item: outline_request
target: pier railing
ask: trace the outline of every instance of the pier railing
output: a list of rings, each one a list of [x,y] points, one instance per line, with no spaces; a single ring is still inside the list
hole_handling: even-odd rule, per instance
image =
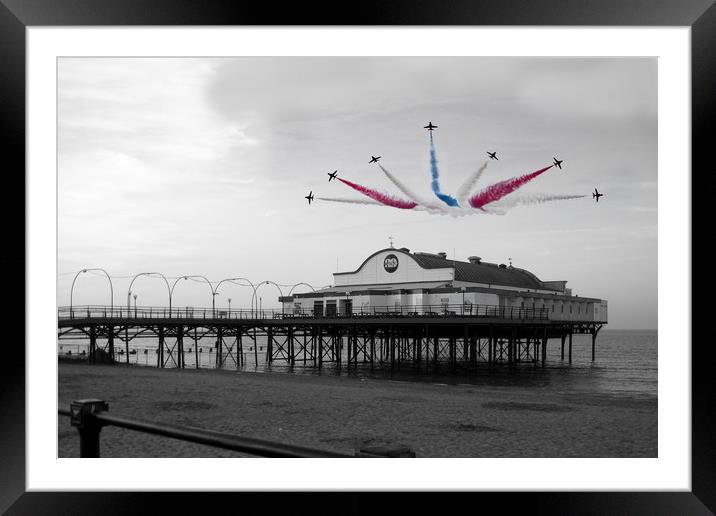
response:
[[[347,308],[340,306],[335,309],[331,306],[318,310],[292,307],[287,309],[225,309],[178,307],[114,307],[99,305],[87,305],[58,308],[58,319],[90,319],[94,318],[107,319],[169,319],[186,320],[209,319],[272,319],[319,318],[359,318],[363,317],[380,318],[457,317],[480,317],[504,319],[535,320],[548,320],[550,311],[546,308],[510,307],[505,306],[470,304],[461,304],[378,306]]]
[[[100,458],[100,433],[103,426],[113,426],[229,450],[257,457],[307,458],[404,457],[415,457],[415,453],[407,447],[370,447],[357,449],[354,455],[239,436],[197,428],[147,421],[108,413],[109,407],[107,402],[97,399],[86,399],[71,402],[70,409],[58,409],[58,415],[70,417],[70,424],[78,430],[80,441],[80,458]]]

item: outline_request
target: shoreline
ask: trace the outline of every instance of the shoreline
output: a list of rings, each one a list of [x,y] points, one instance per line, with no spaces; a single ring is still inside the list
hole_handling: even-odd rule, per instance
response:
[[[152,367],[77,363],[62,360],[58,365],[58,402],[62,408],[75,399],[96,397],[108,401],[111,413],[317,448],[352,453],[359,446],[408,446],[420,457],[657,457],[657,398],[586,392],[558,392],[548,386],[452,384],[424,381],[415,382],[383,378],[260,371],[252,372],[209,369],[157,369]],[[237,453],[106,426],[101,433],[101,455],[105,457],[238,457]],[[65,417],[58,418],[58,457],[78,456],[79,438]]]

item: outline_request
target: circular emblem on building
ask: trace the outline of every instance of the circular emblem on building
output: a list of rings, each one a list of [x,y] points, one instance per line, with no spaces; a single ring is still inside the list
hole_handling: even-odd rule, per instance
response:
[[[399,262],[397,256],[390,254],[385,257],[384,262],[384,268],[388,273],[392,273],[396,271],[398,267]]]

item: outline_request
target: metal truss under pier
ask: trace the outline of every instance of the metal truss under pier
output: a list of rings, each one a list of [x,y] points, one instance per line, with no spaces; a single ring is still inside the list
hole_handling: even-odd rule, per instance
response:
[[[561,359],[565,360],[565,344],[567,349],[567,361],[572,362],[572,335],[577,334],[591,334],[591,358],[595,360],[597,335],[605,323],[590,321],[552,321],[548,319],[512,319],[485,317],[454,316],[322,317],[292,317],[250,318],[136,317],[125,312],[118,317],[110,317],[94,312],[85,317],[58,317],[58,340],[84,338],[89,340],[88,361],[93,363],[99,360],[116,362],[118,353],[129,363],[129,344],[135,339],[152,339],[157,345],[156,367],[185,368],[186,343],[196,356],[200,339],[210,338],[215,350],[215,367],[243,367],[247,356],[244,351],[248,343],[255,366],[259,364],[259,340],[264,342],[261,360],[264,364],[280,363],[289,365],[321,368],[325,363],[350,368],[360,363],[382,368],[412,367],[418,369],[455,369],[459,366],[477,366],[480,362],[492,366],[504,365],[512,367],[519,363],[546,364],[548,341],[558,339],[561,350]],[[199,367],[198,355],[194,359],[195,367]]]

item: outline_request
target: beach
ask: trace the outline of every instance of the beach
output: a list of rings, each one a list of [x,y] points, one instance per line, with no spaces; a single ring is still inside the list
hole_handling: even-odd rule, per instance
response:
[[[657,396],[588,389],[555,388],[555,381],[522,381],[442,382],[439,377],[415,381],[355,375],[326,375],[236,371],[208,369],[165,369],[120,365],[93,365],[60,361],[58,368],[58,404],[65,409],[73,399],[98,398],[108,401],[110,412],[128,417],[203,428],[243,436],[353,454],[359,446],[408,446],[420,457],[657,457]],[[101,457],[239,457],[237,453],[107,426],[101,432]],[[79,438],[66,417],[58,417],[58,457],[79,457]],[[529,369],[516,373],[530,379]]]

